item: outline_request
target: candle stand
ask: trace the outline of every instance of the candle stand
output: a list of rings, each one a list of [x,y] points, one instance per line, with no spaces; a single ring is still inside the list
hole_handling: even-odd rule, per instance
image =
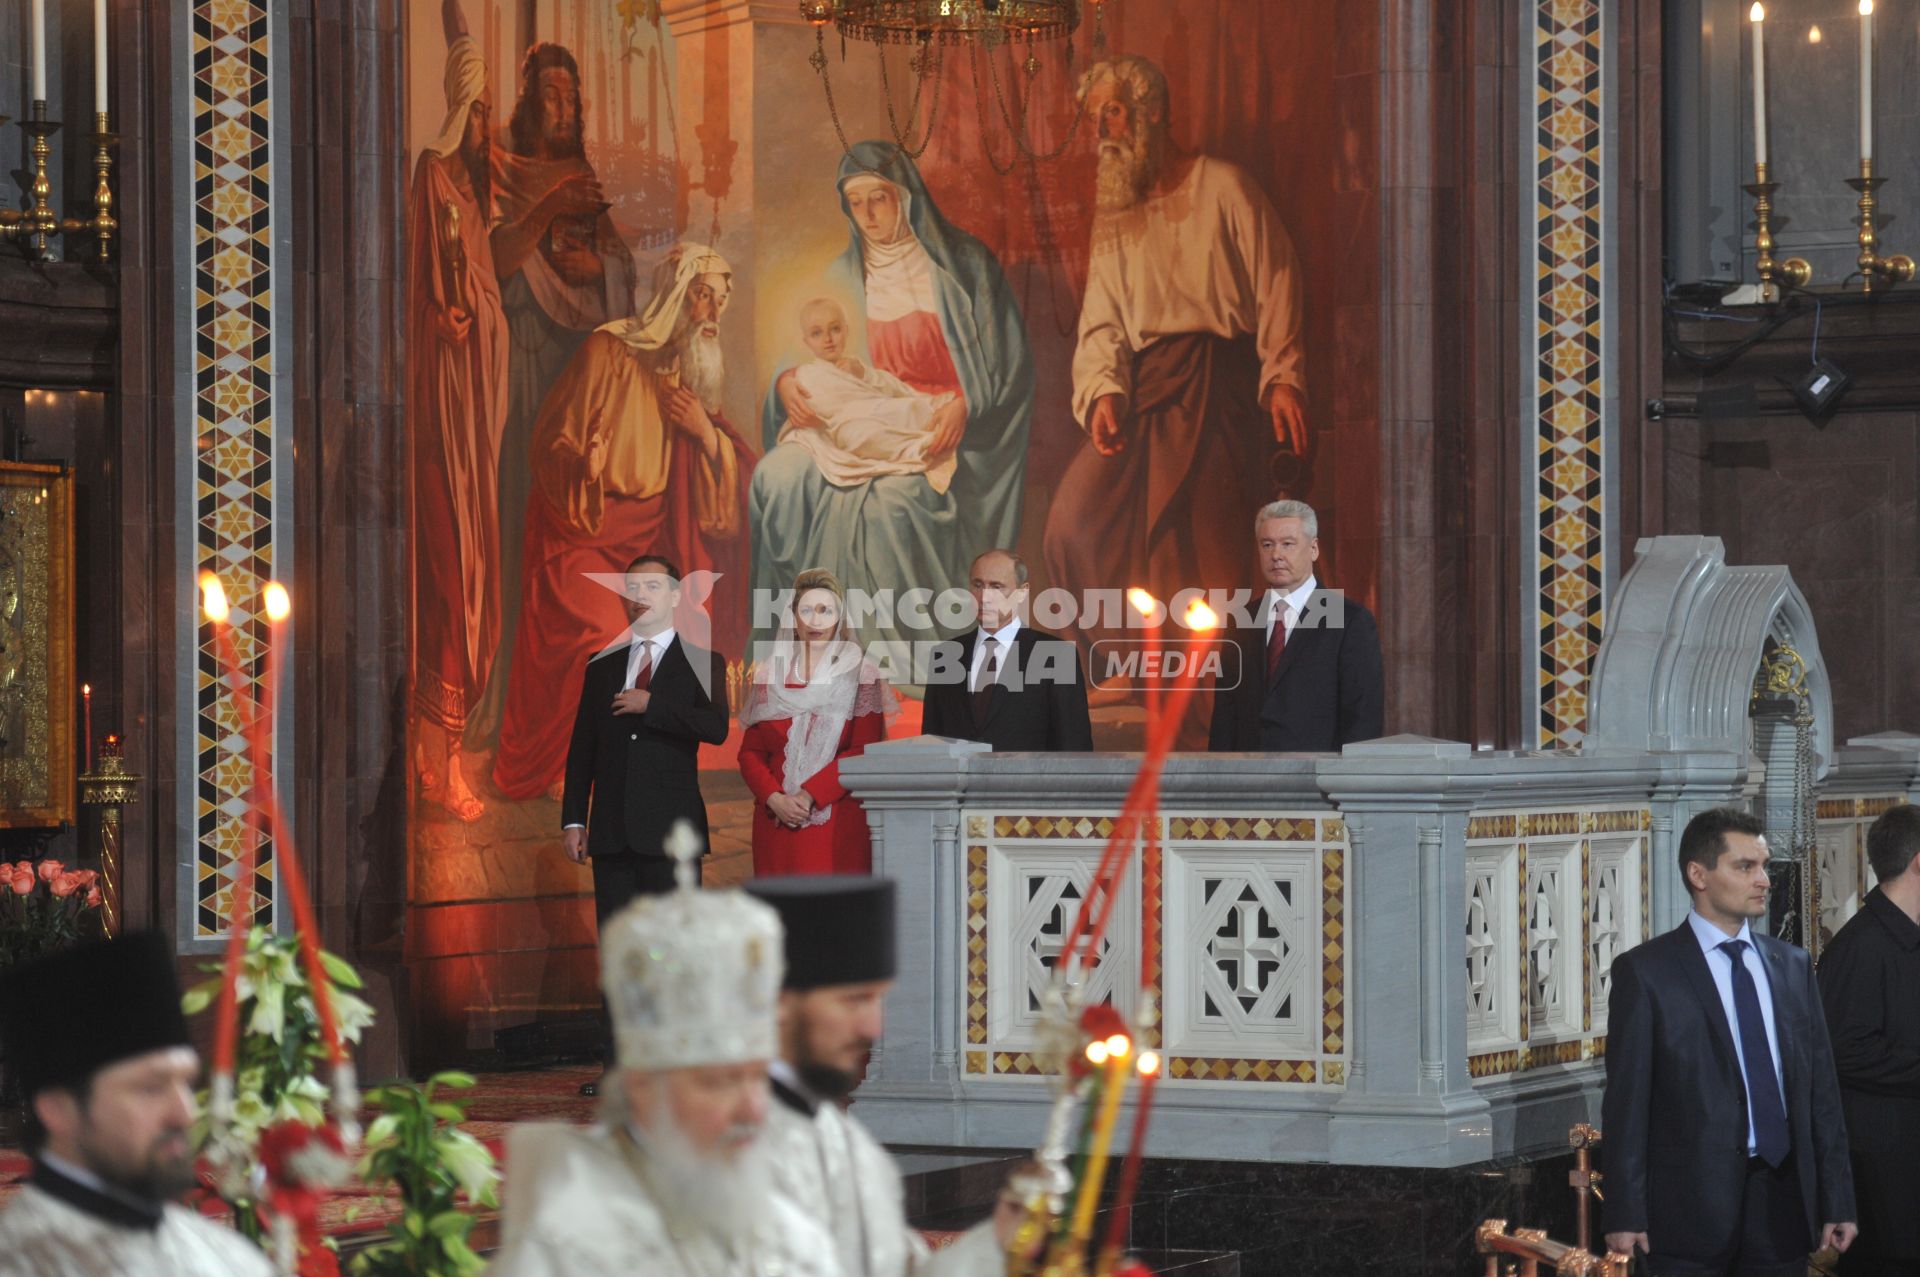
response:
[[[22,209],[0,208],[0,238],[21,241],[30,260],[45,261],[51,258],[49,241],[54,234],[72,237],[92,236],[95,240],[94,260],[109,262],[118,225],[112,211],[113,201],[111,178],[114,151],[120,135],[110,130],[106,113],[96,114],[93,134],[95,182],[93,215],[88,218],[61,218],[52,210],[49,171],[52,151],[51,138],[62,125],[47,119],[47,102],[35,100],[29,118],[19,124],[30,140],[26,207]],[[0,115],[0,125],[8,121]]]
[[[1890,290],[1895,285],[1912,281],[1915,271],[1914,259],[1904,254],[1881,256],[1878,252],[1878,239],[1874,224],[1874,214],[1877,204],[1877,191],[1888,179],[1873,175],[1871,158],[1862,158],[1860,177],[1847,179],[1847,184],[1859,194],[1859,253],[1857,264],[1864,293]]]

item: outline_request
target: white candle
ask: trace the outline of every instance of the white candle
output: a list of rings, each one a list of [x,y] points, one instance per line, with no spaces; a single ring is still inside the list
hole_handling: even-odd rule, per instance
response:
[[[1756,163],[1763,165],[1768,161],[1765,102],[1764,7],[1760,0],[1755,0],[1749,14],[1752,32],[1754,142]]]
[[[46,97],[46,61],[45,0],[33,0],[31,15],[31,83],[30,98],[34,101],[44,101]]]
[[[1872,159],[1872,26],[1873,0],[1859,0],[1859,11],[1861,18],[1860,93],[1860,142],[1862,159]]]
[[[94,16],[95,114],[104,117],[108,111],[108,64],[107,5],[106,0],[95,0]]]

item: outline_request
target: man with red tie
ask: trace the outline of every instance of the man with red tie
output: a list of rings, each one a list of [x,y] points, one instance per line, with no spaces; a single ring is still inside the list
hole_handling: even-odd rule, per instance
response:
[[[637,895],[663,894],[675,888],[675,864],[665,851],[667,836],[683,820],[705,841],[709,824],[698,782],[699,744],[725,742],[730,726],[724,656],[687,644],[676,631],[675,614],[682,596],[678,569],[665,558],[649,554],[635,558],[624,571],[623,596],[630,629],[627,640],[595,656],[587,665],[566,761],[562,811],[564,854],[577,865],[591,861],[597,921],[602,925]]]
[[[1238,655],[1229,657],[1216,684],[1209,747],[1214,752],[1327,752],[1383,734],[1383,666],[1377,626],[1369,610],[1335,590],[1322,589],[1313,570],[1319,556],[1317,515],[1304,501],[1282,500],[1264,505],[1255,518],[1257,557],[1267,587],[1251,625],[1237,627],[1228,639]]]

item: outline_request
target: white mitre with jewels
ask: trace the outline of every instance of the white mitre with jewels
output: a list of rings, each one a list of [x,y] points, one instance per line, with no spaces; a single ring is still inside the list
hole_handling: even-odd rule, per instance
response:
[[[668,894],[639,897],[607,921],[601,940],[603,990],[611,1009],[620,1066],[649,1071],[773,1059],[778,1055],[776,1007],[784,975],[783,927],[774,909],[737,890],[701,890],[693,882],[701,841],[685,822],[677,824],[665,847],[677,862],[678,889]]]

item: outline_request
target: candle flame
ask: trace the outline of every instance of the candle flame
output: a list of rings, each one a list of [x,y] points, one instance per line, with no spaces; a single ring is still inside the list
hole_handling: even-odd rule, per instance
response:
[[[1089,1062],[1097,1066],[1105,1063],[1108,1057],[1107,1043],[1103,1040],[1095,1040],[1086,1046],[1085,1055]]]
[[[1127,593],[1128,603],[1144,618],[1151,618],[1160,607],[1159,601],[1148,591],[1139,587],[1131,587]]]
[[[1131,1041],[1125,1034],[1114,1034],[1105,1041],[1106,1052],[1110,1058],[1117,1060],[1124,1060],[1131,1051]]]
[[[1810,44],[1820,44],[1823,40],[1823,33],[1818,25],[1815,24],[1810,27],[1808,34],[1808,40]]]
[[[265,590],[265,605],[268,617],[274,623],[284,622],[290,614],[291,608],[290,597],[284,586],[276,581],[268,583]]]
[[[229,605],[223,585],[215,573],[207,571],[200,576],[200,586],[203,598],[203,612],[207,620],[217,625],[226,623],[230,613]]]
[[[1157,1075],[1161,1066],[1161,1058],[1158,1052],[1151,1050],[1145,1050],[1139,1055],[1136,1065],[1137,1072],[1144,1077],[1151,1077]]]
[[[83,683],[83,696],[91,696],[91,688],[90,683]]]
[[[1765,21],[1765,9],[1760,0],[1755,0],[1749,12],[1750,21],[1757,24]]]
[[[1185,625],[1191,630],[1210,631],[1219,625],[1219,617],[1205,602],[1196,599],[1187,610],[1184,619]]]
[[[1873,0],[1859,0],[1858,10],[1859,14],[1863,17],[1871,16],[1874,11],[1874,7]]]

